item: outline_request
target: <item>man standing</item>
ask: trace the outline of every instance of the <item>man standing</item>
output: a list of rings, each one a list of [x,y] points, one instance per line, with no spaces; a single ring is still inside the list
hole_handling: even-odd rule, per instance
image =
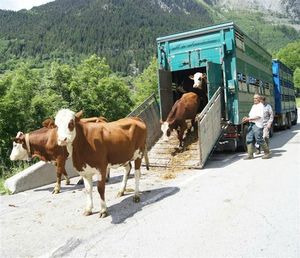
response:
[[[242,122],[245,123],[249,122],[249,125],[246,138],[248,156],[244,160],[253,159],[254,146],[255,140],[257,144],[261,146],[264,152],[262,159],[266,159],[270,158],[270,153],[269,148],[265,141],[264,142],[263,133],[263,125],[264,109],[264,105],[260,102],[261,98],[259,94],[255,94],[253,98],[254,103],[249,113],[249,116],[242,119]]]
[[[274,120],[274,116],[272,108],[270,104],[266,103],[266,99],[263,95],[261,98],[261,101],[264,106],[263,124],[263,137],[265,141],[269,148],[269,133],[272,126],[273,120]]]

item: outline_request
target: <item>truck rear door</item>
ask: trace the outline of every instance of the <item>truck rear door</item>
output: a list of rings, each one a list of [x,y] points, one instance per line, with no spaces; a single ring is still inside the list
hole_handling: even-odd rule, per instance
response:
[[[208,99],[210,100],[216,91],[219,87],[222,87],[223,80],[222,77],[222,65],[220,64],[215,63],[211,62],[207,62],[206,67],[207,72],[208,90]]]
[[[204,167],[205,163],[214,147],[218,141],[222,132],[221,123],[221,116],[223,103],[222,96],[223,81],[222,74],[222,66],[223,65],[211,62],[207,62],[206,70],[207,74],[207,82],[208,96],[209,102],[202,112],[197,116],[198,124],[198,139],[199,143],[200,167]]]

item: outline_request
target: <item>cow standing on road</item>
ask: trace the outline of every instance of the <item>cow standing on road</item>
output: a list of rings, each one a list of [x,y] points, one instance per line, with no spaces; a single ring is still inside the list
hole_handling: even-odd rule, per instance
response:
[[[97,173],[98,177],[97,189],[100,195],[100,217],[106,217],[108,213],[105,198],[105,180],[107,168],[111,166],[125,166],[125,171],[121,188],[117,196],[122,196],[125,190],[130,169],[129,161],[134,161],[135,167],[135,186],[134,201],[139,203],[139,187],[140,169],[143,156],[145,156],[146,164],[148,169],[148,160],[146,143],[147,133],[146,124],[140,118],[134,117],[125,118],[109,123],[82,123],[81,119],[82,111],[76,114],[72,111],[68,109],[62,109],[57,114],[55,118],[55,123],[58,128],[58,136],[57,141],[59,145],[66,146],[72,154],[73,164],[75,168],[83,178],[87,195],[87,200],[84,215],[91,215],[93,206],[92,193],[92,176]]]
[[[43,128],[24,134],[23,132],[18,132],[13,142],[13,148],[9,158],[13,161],[18,160],[29,160],[33,157],[37,157],[41,160],[47,162],[53,162],[56,167],[57,178],[55,186],[52,193],[58,194],[61,189],[61,179],[63,174],[66,180],[66,185],[70,185],[70,180],[67,173],[65,168],[65,164],[69,154],[65,146],[59,146],[57,143],[57,129],[52,119],[46,119],[42,124]],[[81,122],[100,122],[107,122],[106,118],[102,117],[83,118]]]
[[[52,192],[56,194],[60,192],[61,186],[61,178],[63,174],[66,180],[66,185],[70,184],[70,180],[67,173],[65,169],[65,164],[67,159],[69,155],[66,148],[62,146],[58,146],[56,139],[57,139],[57,128],[52,128],[44,127],[29,133],[18,132],[15,138],[13,144],[13,148],[9,158],[12,160],[28,160],[33,157],[37,157],[41,160],[48,162],[53,161],[56,167],[57,178],[55,186]],[[50,124],[46,126],[51,126]]]

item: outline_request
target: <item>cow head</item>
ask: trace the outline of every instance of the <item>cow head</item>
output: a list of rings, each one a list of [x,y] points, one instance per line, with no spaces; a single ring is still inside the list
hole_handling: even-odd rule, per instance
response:
[[[58,138],[57,139],[58,145],[62,146],[66,146],[67,144],[72,143],[75,138],[76,134],[76,132],[75,123],[78,122],[82,114],[82,112],[80,112],[76,114],[72,111],[68,109],[61,109],[57,114],[55,118],[55,124],[58,128],[57,133]]]
[[[204,90],[205,90],[207,82],[207,79],[206,74],[198,72],[193,75],[192,75],[188,77],[194,81],[193,89],[194,88],[198,88]]]
[[[163,141],[167,141],[171,134],[171,131],[169,127],[169,123],[167,122],[165,122],[161,121],[161,130],[163,133]]]
[[[13,147],[12,151],[10,155],[10,160],[14,161],[17,160],[28,160],[29,158],[28,152],[26,148],[25,137],[25,136],[22,132],[18,132],[16,136],[13,141]]]

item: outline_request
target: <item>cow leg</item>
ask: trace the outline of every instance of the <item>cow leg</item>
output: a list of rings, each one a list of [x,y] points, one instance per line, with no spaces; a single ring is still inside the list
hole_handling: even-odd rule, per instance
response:
[[[143,159],[139,158],[135,160],[135,191],[133,199],[133,201],[137,203],[138,202],[140,202],[139,187],[139,182],[141,173],[140,169],[142,160]]]
[[[123,196],[126,189],[127,182],[128,178],[131,168],[131,163],[129,162],[124,168],[124,174],[121,187],[117,195],[117,197],[119,197]]]
[[[86,207],[84,213],[85,216],[88,216],[92,214],[93,202],[92,191],[93,185],[92,178],[92,174],[85,174],[84,176],[83,174],[83,179],[86,192]]]
[[[57,173],[57,178],[56,183],[52,192],[52,194],[58,194],[60,192],[61,186],[61,175],[58,171]]]
[[[68,185],[70,184],[70,180],[67,173],[65,169],[65,167],[64,165],[62,172],[66,181],[65,184]]]
[[[183,149],[184,146],[183,141],[186,136],[186,130],[187,128],[186,123],[183,123],[181,127],[180,125],[180,129],[177,130],[179,143],[179,149]]]
[[[68,175],[64,175],[64,177],[66,181],[65,183],[66,185],[70,185],[70,177],[69,179]]]
[[[101,176],[100,181],[99,179],[97,183],[97,187],[100,197],[100,218],[103,218],[107,216],[108,215],[107,208],[105,200],[105,178],[107,170],[107,166],[104,167],[100,169]]]
[[[107,167],[106,174],[106,182],[109,182],[110,176],[110,169],[111,168]]]
[[[66,174],[65,167],[65,161],[60,159],[61,158],[57,158],[55,164],[56,162],[56,168],[57,178],[55,186],[52,192],[52,193],[57,194],[60,192],[61,188],[61,180],[62,174]]]

